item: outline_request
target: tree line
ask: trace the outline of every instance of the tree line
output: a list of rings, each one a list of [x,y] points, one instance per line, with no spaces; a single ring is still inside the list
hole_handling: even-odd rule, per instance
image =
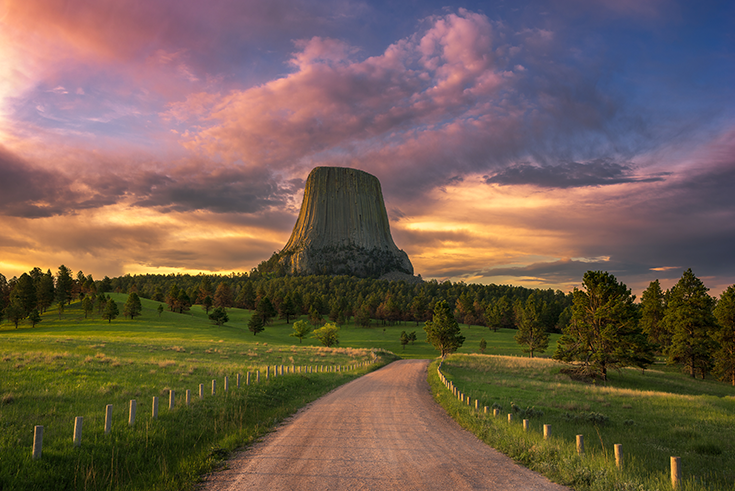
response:
[[[626,285],[607,272],[589,270],[584,276],[582,289],[574,289],[571,319],[558,342],[554,358],[570,363],[572,374],[606,380],[608,370],[626,367],[637,367],[644,369],[652,363],[657,355],[666,357],[668,364],[677,364],[692,377],[704,378],[711,373],[735,386],[735,285],[728,287],[717,300],[708,294],[709,288],[688,268],[677,283],[670,290],[662,291],[659,280],[652,281],[642,295],[640,304],[634,303],[635,298]]]
[[[307,314],[310,320],[317,323],[326,318],[340,326],[354,318],[355,323],[365,327],[411,322],[420,323],[430,319],[435,303],[444,300],[451,306],[458,321],[465,324],[489,327],[495,329],[516,327],[518,313],[532,295],[538,304],[540,321],[548,332],[560,332],[568,320],[572,297],[560,291],[531,289],[507,285],[486,285],[430,281],[417,284],[342,276],[303,276],[279,277],[263,274],[258,271],[227,275],[127,275],[96,280],[80,271],[75,275],[63,264],[55,274],[38,268],[8,281],[0,274],[0,311],[7,317],[7,307],[14,302],[22,305],[14,319],[26,319],[33,309],[43,312],[55,303],[60,306],[89,297],[93,299],[106,292],[135,293],[141,297],[167,303],[170,311],[184,313],[194,305],[200,305],[209,313],[210,309],[234,307],[262,311],[265,325],[276,316],[289,322],[294,317]]]
[[[436,306],[442,301],[457,322],[496,329],[505,328],[517,329],[516,339],[531,356],[547,349],[549,332],[563,333],[553,357],[572,364],[572,369],[583,376],[606,378],[607,371],[625,366],[648,367],[657,355],[665,356],[670,363],[680,364],[692,377],[705,377],[710,372],[735,385],[735,286],[729,287],[718,300],[710,296],[706,287],[689,269],[671,290],[662,291],[658,280],[652,281],[637,304],[629,288],[607,272],[589,271],[584,275],[582,287],[570,293],[505,285],[486,285],[431,281],[416,283],[338,276],[277,276],[253,270],[249,273],[233,273],[229,275],[127,275],[99,280],[61,265],[55,273],[37,268],[8,280],[0,273],[0,321],[6,319],[16,325],[25,319],[33,325],[40,321],[40,314],[55,304],[60,313],[73,301],[81,300],[85,316],[95,308],[108,322],[118,315],[105,292],[129,293],[138,303],[140,297],[166,303],[172,312],[184,313],[195,304],[203,306],[215,323],[227,322],[226,308],[236,307],[256,311],[249,328],[256,334],[277,317],[287,321],[306,314],[313,325],[321,325],[328,319],[338,326],[354,320],[357,325],[367,327],[409,322],[422,323],[431,320]],[[122,313],[133,318],[139,314],[140,308],[126,303]]]

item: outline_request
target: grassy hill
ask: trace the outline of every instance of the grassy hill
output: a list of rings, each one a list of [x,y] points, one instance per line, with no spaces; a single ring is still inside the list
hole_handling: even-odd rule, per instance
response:
[[[0,324],[0,470],[0,489],[57,489],[60,484],[70,489],[187,489],[199,476],[217,466],[230,450],[253,441],[299,407],[366,371],[312,373],[279,378],[235,390],[235,376],[277,365],[333,366],[372,361],[372,353],[362,348],[381,348],[405,357],[434,359],[438,353],[426,342],[422,327],[412,323],[364,328],[349,324],[341,328],[339,349],[326,349],[309,336],[302,343],[290,335],[292,326],[279,319],[255,337],[247,328],[251,312],[229,308],[230,321],[224,327],[211,324],[202,308],[194,307],[186,314],[156,311],[159,303],[143,299],[143,316],[132,320],[119,317],[108,324],[96,312],[86,320],[78,302],[68,306],[60,318],[57,311],[47,312],[38,326]],[[511,406],[536,409],[531,435],[523,435],[518,427],[479,417],[445,394],[429,374],[439,400],[453,416],[484,439],[525,464],[581,489],[594,489],[589,482],[607,483],[609,489],[664,489],[669,455],[681,455],[688,489],[734,489],[735,388],[712,380],[692,380],[675,368],[659,363],[650,370],[613,372],[606,386],[571,381],[549,357],[559,336],[553,335],[545,358],[529,360],[513,340],[514,330],[491,331],[479,326],[462,326],[466,344],[444,364],[445,374],[474,399],[511,413]],[[34,425],[44,425],[44,456],[39,462],[30,460]],[[623,474],[611,467],[613,442],[624,444],[627,466]],[[573,438],[584,432],[589,458],[580,463],[575,460]],[[85,417],[82,448],[72,447],[74,416]],[[550,447],[538,436],[543,423],[553,424],[555,446]],[[138,419],[133,429],[126,426],[130,398],[138,401]],[[110,435],[103,434],[105,405],[113,404],[113,429]],[[398,339],[402,331],[416,331],[418,340],[403,350]],[[219,389],[228,375],[231,390],[211,397],[211,381],[216,379]],[[159,419],[151,420],[151,397],[159,397]],[[168,391],[176,391],[176,409],[168,411]],[[193,404],[186,408],[183,399],[186,389],[192,390]],[[478,355],[481,337],[488,343],[486,356]],[[199,402],[198,384],[204,384],[207,396]],[[111,294],[122,305],[127,295]]]

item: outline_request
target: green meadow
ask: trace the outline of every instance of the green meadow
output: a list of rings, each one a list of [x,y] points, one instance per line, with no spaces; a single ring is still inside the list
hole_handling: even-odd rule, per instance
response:
[[[429,378],[437,399],[456,420],[486,442],[530,468],[543,473],[557,482],[582,490],[641,489],[671,489],[669,473],[670,456],[681,457],[684,490],[735,490],[735,388],[713,380],[694,380],[680,373],[673,367],[658,365],[644,372],[628,369],[612,373],[606,385],[573,381],[560,372],[560,365],[552,360],[497,356],[451,355],[443,362],[442,373],[462,392],[471,398],[471,407],[461,403],[441,384],[436,373],[437,362],[431,363]],[[619,470],[615,465],[614,444],[623,444],[623,467]],[[585,453],[583,457],[577,456],[575,438],[579,434],[583,434]],[[551,439],[543,440],[543,424],[551,425]],[[529,432],[523,432],[522,419],[529,419]],[[474,399],[479,400],[480,412],[474,412]],[[492,408],[499,408],[500,416],[493,417]],[[508,413],[514,414],[514,421],[508,424]],[[488,405],[488,416],[482,410]]]
[[[109,323],[94,315],[86,320],[78,302],[70,305],[60,317],[57,311],[47,312],[36,327],[3,324],[0,335],[0,490],[31,489],[191,489],[203,474],[221,466],[229,452],[253,442],[297,409],[333,389],[395,358],[383,353],[346,347],[324,348],[310,338],[298,347],[298,340],[287,336],[290,326],[270,327],[256,337],[245,328],[250,314],[233,309],[229,312],[232,321],[224,326],[214,326],[197,307],[187,314],[157,313],[158,302],[143,300],[143,316],[131,321],[121,317]],[[44,425],[42,458],[38,460],[31,459],[34,425]],[[313,371],[273,377],[273,366],[312,367]],[[82,441],[78,448],[73,445],[74,419],[83,417]],[[112,432],[104,434],[106,405],[113,404]],[[132,427],[128,426],[129,400],[137,401],[136,421]],[[352,366],[367,362],[371,365],[336,373],[335,368]],[[153,396],[158,398],[158,418],[152,419]],[[169,410],[169,393],[174,390],[174,408]],[[185,390],[191,393],[191,405],[186,406]],[[199,400],[199,383],[204,385],[204,398]],[[121,303],[127,295],[111,295]],[[251,373],[251,384],[246,386],[247,372]],[[228,391],[224,391],[224,377],[228,377]],[[260,383],[255,384],[256,372],[260,370]],[[237,388],[237,374],[241,374],[241,386]],[[266,382],[266,366],[272,375]],[[217,388],[212,396],[212,380]]]
[[[413,322],[364,328],[349,324],[341,327],[339,348],[324,348],[312,336],[300,341],[290,335],[292,325],[278,319],[255,337],[247,328],[250,311],[228,308],[229,322],[222,326],[213,325],[199,306],[184,314],[156,311],[159,303],[143,299],[143,316],[132,320],[119,317],[108,324],[96,312],[86,319],[79,303],[72,303],[60,317],[56,310],[49,311],[35,328],[0,323],[0,489],[136,489],[155,490],[193,489],[202,475],[220,467],[230,452],[255,441],[294,411],[338,386],[396,358],[390,352],[405,358],[436,358],[437,352],[426,342],[422,327]],[[455,419],[490,444],[523,464],[575,489],[668,489],[669,456],[681,456],[685,489],[735,489],[735,388],[713,380],[692,380],[675,368],[658,363],[649,370],[612,372],[606,385],[577,382],[560,373],[561,365],[549,359],[559,336],[553,334],[544,358],[529,359],[513,339],[514,330],[491,331],[479,326],[461,326],[466,339],[462,348],[444,362],[443,373],[471,398],[501,410],[502,418],[484,417],[458,402],[438,381],[434,363],[428,375],[437,399]],[[367,367],[346,371],[299,373],[265,380],[265,369],[275,365],[325,367],[345,366],[371,362]],[[34,425],[44,425],[43,457],[38,461],[31,458]],[[73,447],[74,417],[84,417],[81,447]],[[617,442],[624,446],[624,469],[616,469],[612,449]],[[112,433],[104,434],[105,405],[113,404]],[[574,435],[584,434],[586,450],[584,457],[576,456]],[[417,342],[401,347],[400,332],[416,331]],[[129,400],[137,400],[136,425],[128,427]],[[552,438],[544,441],[541,435],[542,424],[552,424]],[[159,397],[159,418],[152,419],[152,397]],[[485,356],[479,354],[480,339],[488,341]],[[175,392],[175,408],[169,411],[169,391]],[[531,431],[524,433],[520,421],[529,418]],[[513,412],[517,421],[508,426],[506,413]],[[185,390],[191,390],[191,405],[185,405]],[[252,385],[245,385],[246,372],[252,373]],[[261,384],[254,384],[256,370],[261,372]],[[204,385],[204,399],[198,397],[199,383]],[[122,305],[125,294],[111,294]],[[218,384],[215,396],[211,395],[212,379]],[[242,374],[241,388],[236,387],[236,374]],[[229,378],[229,391],[223,391],[224,377]]]

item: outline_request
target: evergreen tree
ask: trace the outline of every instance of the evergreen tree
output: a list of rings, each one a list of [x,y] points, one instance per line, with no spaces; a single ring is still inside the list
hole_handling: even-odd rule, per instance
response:
[[[179,292],[176,303],[176,306],[179,313],[183,313],[189,311],[192,304],[190,297],[184,289],[180,289]]]
[[[714,332],[714,339],[719,343],[719,348],[715,353],[715,360],[714,371],[720,379],[729,382],[735,387],[735,285],[732,285],[723,292],[718,303],[714,310],[714,314],[719,324],[719,328]]]
[[[169,307],[170,311],[174,312],[178,310],[179,296],[181,292],[175,282],[169,289],[165,301]]]
[[[22,312],[22,318],[26,318],[37,305],[36,288],[30,275],[24,272],[15,283],[11,292],[11,299],[16,298]]]
[[[640,324],[643,331],[648,337],[649,341],[665,349],[669,346],[671,337],[664,327],[663,319],[665,312],[665,295],[660,286],[658,279],[651,282],[648,288],[643,292],[640,305],[641,309],[641,319]]]
[[[711,336],[716,329],[717,323],[713,313],[715,300],[707,293],[709,289],[694,275],[691,269],[687,269],[677,284],[671,289],[663,322],[665,327],[671,334],[671,343],[666,352],[670,364],[682,364],[684,370],[694,378],[698,372],[703,379],[712,366],[712,354],[716,347],[716,343]]]
[[[252,282],[247,281],[240,291],[235,301],[235,305],[239,308],[250,310],[253,310],[255,307],[255,301],[256,297]]]
[[[45,312],[52,304],[55,297],[55,293],[53,276],[50,270],[46,270],[48,271],[40,277],[36,288],[37,306],[41,312]]]
[[[214,297],[214,305],[217,307],[224,307],[222,308],[232,307],[233,303],[232,294],[229,284],[225,282],[221,282],[217,287]]]
[[[479,346],[480,350],[480,351],[483,355],[487,347],[487,343],[485,339],[483,338],[481,338]]]
[[[100,286],[98,289],[99,292],[109,292],[113,290],[112,283],[111,279],[107,276],[105,276],[102,281],[101,280]]]
[[[209,319],[213,321],[215,324],[220,326],[224,324],[229,321],[229,317],[224,307],[215,307],[212,312],[212,313],[208,315]]]
[[[406,332],[407,331],[402,331],[400,335],[400,343],[402,346],[403,351],[405,351],[405,347],[409,342],[409,338]]]
[[[633,302],[635,298],[625,284],[621,283],[610,273],[599,271],[588,271],[583,278],[584,290],[574,289],[573,296],[573,314],[571,322],[558,342],[554,358],[569,363],[574,363],[579,366],[578,371],[593,378],[599,377],[606,381],[609,368],[617,369],[627,366],[638,366],[643,368],[653,361],[651,347],[638,327],[637,309]]]
[[[279,317],[285,319],[288,325],[290,322],[290,318],[294,317],[297,313],[296,308],[294,304],[290,294],[288,294],[281,303],[279,307]]]
[[[363,303],[361,307],[358,310],[355,315],[355,320],[356,324],[364,328],[370,327],[371,323],[371,319],[369,307],[367,303]]]
[[[133,320],[136,316],[140,316],[142,312],[142,306],[141,301],[137,293],[134,292],[129,294],[126,302],[124,306],[124,314],[127,318],[128,316]]]
[[[104,310],[102,315],[103,319],[107,319],[109,324],[110,322],[119,315],[119,309],[116,302],[111,298],[107,302]]]
[[[211,296],[207,295],[203,298],[202,302],[202,306],[205,308],[205,312],[208,314],[213,305],[213,300]]]
[[[55,284],[56,300],[60,303],[71,303],[72,297],[72,292],[74,281],[71,272],[71,270],[62,264],[58,269],[56,276],[56,286]]]
[[[453,315],[452,310],[448,305],[447,302],[442,300],[435,305],[432,320],[426,321],[424,327],[427,337],[427,341],[440,351],[443,360],[447,354],[455,352],[464,342],[465,338],[461,333],[459,326]]]
[[[85,319],[89,317],[87,316],[93,311],[94,307],[93,301],[92,300],[90,296],[85,296],[85,297],[82,302],[82,307],[85,314]]]
[[[270,300],[268,296],[264,296],[257,305],[255,315],[261,318],[264,326],[270,323],[271,319],[277,315],[277,311]]]
[[[213,289],[211,281],[209,277],[205,275],[202,278],[198,287],[199,291],[198,296],[198,300],[203,301],[208,296],[211,298],[213,294]]]
[[[31,322],[31,326],[34,327],[42,320],[40,313],[35,307],[30,313],[28,317],[29,321]]]
[[[531,294],[527,299],[517,316],[518,322],[518,331],[514,338],[518,344],[524,346],[523,351],[530,354],[532,359],[535,351],[543,353],[548,348],[549,338],[541,319],[543,311],[546,306],[546,302],[541,303],[536,298],[535,294]]]
[[[251,318],[248,324],[248,329],[255,335],[260,332],[264,330],[265,323],[262,316],[255,313]]]
[[[160,319],[162,312],[163,314],[164,309],[163,304],[159,303],[157,310]]]
[[[13,323],[17,329],[21,320],[25,317],[24,311],[21,303],[18,297],[11,297],[10,304],[6,307],[5,312],[9,322]]]
[[[103,311],[107,303],[108,299],[108,297],[103,293],[102,293],[98,296],[97,300],[97,304],[98,314],[102,314]]]
[[[501,328],[510,328],[514,327],[514,320],[513,307],[507,297],[508,296],[503,296],[494,303],[487,306],[485,313],[487,327],[491,329],[495,332]]]

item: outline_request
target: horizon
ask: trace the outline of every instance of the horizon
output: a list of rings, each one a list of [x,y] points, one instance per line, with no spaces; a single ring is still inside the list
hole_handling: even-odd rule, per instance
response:
[[[247,272],[285,246],[298,216],[306,175],[317,166],[352,167],[380,179],[394,241],[425,280],[508,285],[571,291],[588,270],[610,271],[638,296],[655,278],[668,290],[689,267],[716,296],[735,281],[735,195],[735,6],[732,2],[571,0],[521,3],[439,2],[394,5],[382,2],[282,0],[241,4],[130,0],[114,5],[84,0],[72,6],[63,0],[7,0],[0,8],[0,128],[0,271],[10,279],[37,266],[54,271],[62,264],[98,278],[132,274],[225,274]]]

